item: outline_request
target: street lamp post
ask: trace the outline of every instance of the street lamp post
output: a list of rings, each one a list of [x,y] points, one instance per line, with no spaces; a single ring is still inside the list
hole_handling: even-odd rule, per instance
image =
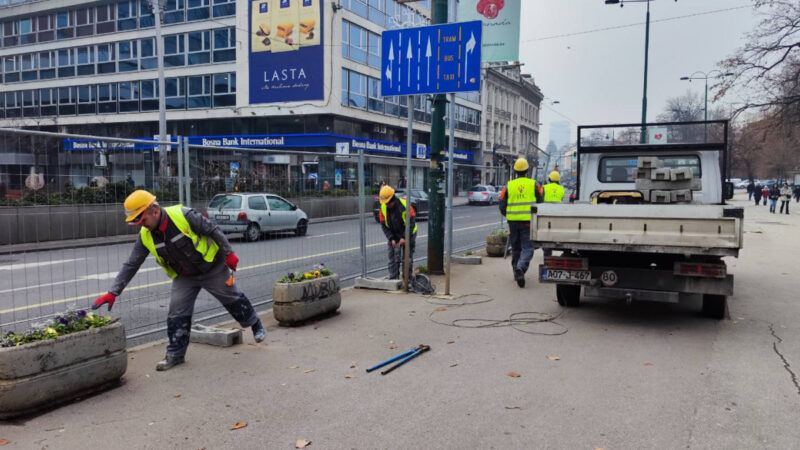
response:
[[[685,81],[699,80],[700,79],[704,80],[705,85],[704,106],[704,121],[708,121],[708,78],[721,78],[734,75],[732,72],[724,73],[717,69],[707,72],[698,71],[689,76],[680,77],[680,80]],[[707,126],[706,124],[705,137],[705,141],[707,141]],[[717,77],[712,77],[715,73]]]
[[[158,140],[161,145],[159,145],[159,171],[165,182],[169,176],[168,161],[167,154],[169,147],[163,143],[166,142],[166,115],[165,92],[164,55],[164,43],[162,35],[163,6],[161,0],[150,0],[149,2],[154,15],[155,23],[156,45],[158,72],[159,117],[159,133]]]

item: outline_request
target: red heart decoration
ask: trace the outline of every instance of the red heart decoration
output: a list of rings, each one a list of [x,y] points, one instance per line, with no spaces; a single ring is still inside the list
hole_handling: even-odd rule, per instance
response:
[[[657,134],[655,134],[654,137],[656,140],[661,140],[663,136],[663,134],[659,133]]]

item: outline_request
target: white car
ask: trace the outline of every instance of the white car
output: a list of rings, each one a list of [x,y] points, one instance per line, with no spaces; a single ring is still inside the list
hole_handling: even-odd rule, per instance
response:
[[[499,203],[499,192],[492,185],[475,185],[467,193],[468,204],[485,204],[490,205],[495,203]]]
[[[208,205],[206,215],[211,221],[215,222],[224,233],[243,233],[246,240],[251,242],[259,239],[262,234],[267,232],[294,231],[297,236],[303,236],[307,233],[308,221],[308,215],[292,203],[277,195],[266,193],[225,193],[216,195]]]

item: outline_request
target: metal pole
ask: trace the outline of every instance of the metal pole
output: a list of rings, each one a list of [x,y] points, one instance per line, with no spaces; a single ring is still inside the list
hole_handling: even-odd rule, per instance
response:
[[[445,271],[445,295],[450,295],[451,269],[451,256],[453,245],[453,224],[452,209],[454,185],[453,174],[455,143],[454,138],[455,124],[454,120],[455,100],[455,93],[450,93],[450,102],[448,111],[449,121],[449,141],[447,179],[447,194],[446,217],[446,229],[447,237],[446,241],[445,260],[446,264]]]
[[[446,129],[444,121],[445,106],[447,101],[445,94],[434,94],[433,99],[431,118],[430,146],[431,156],[428,180],[429,200],[428,235],[427,249],[428,253],[428,269],[431,274],[443,274],[443,268],[444,214],[445,216],[444,193],[445,174],[442,165],[444,161],[445,133]],[[446,23],[448,19],[448,0],[431,0],[432,25]]]
[[[190,207],[192,206],[191,187],[190,159],[190,150],[188,142],[188,137],[183,137],[183,141],[184,161],[185,168],[184,172],[186,185],[185,184],[185,188],[186,206]]]
[[[161,5],[159,0],[150,0],[151,7],[155,18],[156,48],[158,71],[159,118],[159,142],[166,142],[166,114],[165,91],[164,56],[164,46],[161,27],[162,21]],[[160,145],[159,148],[160,170],[161,174],[165,178],[169,175],[167,154],[168,146]]]
[[[358,207],[359,215],[360,242],[361,258],[361,274],[362,278],[366,278],[367,274],[366,234],[366,227],[364,213],[364,204],[365,200],[364,185],[365,181],[364,166],[364,156],[363,149],[358,149],[358,195],[359,203]]]
[[[704,117],[704,121],[708,121],[708,76],[706,73],[705,80],[705,86]],[[707,143],[707,124],[704,124],[704,143]]]
[[[642,105],[642,116],[641,120],[642,126],[641,130],[640,141],[642,144],[646,143],[647,101],[647,92],[648,70],[649,44],[650,16],[650,0],[647,0],[646,28],[645,53],[644,72],[643,94]]]
[[[411,151],[413,132],[413,106],[414,96],[407,96],[408,110],[407,148],[406,167],[406,195],[408,208],[407,219],[405,225],[405,241],[404,258],[403,281],[404,290],[409,291],[409,281],[412,274],[409,272],[410,264],[411,240],[410,216],[411,200],[410,186],[411,174]]]
[[[177,176],[178,180],[178,184],[179,204],[184,204],[184,181],[183,158],[183,142],[179,137],[178,141],[177,156],[178,171]]]

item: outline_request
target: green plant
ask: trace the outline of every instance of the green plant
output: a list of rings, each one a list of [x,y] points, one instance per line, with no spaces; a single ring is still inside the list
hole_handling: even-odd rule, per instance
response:
[[[305,271],[291,272],[276,281],[278,283],[297,283],[318,278],[333,275],[332,271],[324,266],[323,262],[312,267],[311,270]]]
[[[69,334],[89,329],[97,328],[108,325],[112,321],[111,317],[92,314],[84,310],[69,310],[66,312],[58,315],[44,323],[35,325],[29,330],[21,334],[17,334],[12,331],[7,332],[0,340],[0,347],[13,347],[43,340],[54,339],[61,335]]]
[[[470,250],[469,250],[465,252],[465,256],[470,256],[474,253]]]
[[[500,229],[499,230],[495,230],[490,233],[490,235],[497,236],[507,236],[509,235],[509,231],[508,230]]]
[[[428,269],[427,266],[423,265],[421,265],[417,267],[417,272],[421,274],[426,274],[428,273]]]

